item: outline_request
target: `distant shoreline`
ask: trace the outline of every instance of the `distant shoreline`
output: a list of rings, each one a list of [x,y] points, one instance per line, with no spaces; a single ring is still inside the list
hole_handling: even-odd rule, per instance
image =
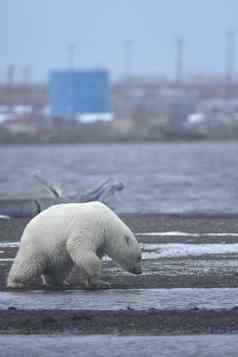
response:
[[[162,140],[157,138],[151,139],[142,138],[134,139],[130,138],[120,139],[95,139],[89,140],[85,139],[77,140],[30,140],[26,138],[21,140],[1,141],[0,139],[0,146],[23,145],[66,145],[73,144],[71,145],[86,144],[84,145],[93,144],[132,144],[141,143],[158,144],[181,143],[207,143],[212,142],[223,143],[238,142],[238,138],[226,139],[217,139],[219,138],[210,139],[212,138],[202,139],[201,138],[193,139],[177,138],[165,140],[165,139]]]

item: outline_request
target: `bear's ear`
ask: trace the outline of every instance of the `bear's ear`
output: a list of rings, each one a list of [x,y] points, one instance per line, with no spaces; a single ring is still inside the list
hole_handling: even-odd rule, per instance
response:
[[[126,241],[128,246],[130,246],[130,237],[126,235],[124,235],[124,237]]]

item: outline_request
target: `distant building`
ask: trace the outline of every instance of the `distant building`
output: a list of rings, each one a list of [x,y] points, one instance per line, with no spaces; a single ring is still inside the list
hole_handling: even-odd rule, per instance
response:
[[[31,114],[25,114],[19,115],[13,115],[11,119],[10,117],[9,119],[2,122],[0,127],[10,134],[13,135],[20,135],[35,136],[37,137],[47,135],[49,131],[48,124],[44,119],[39,116],[39,119],[38,117]]]
[[[50,114],[52,117],[71,118],[80,119],[81,115],[84,119],[86,114],[94,118],[98,117],[103,120],[103,114],[108,120],[108,113],[111,113],[111,86],[108,72],[105,70],[79,71],[72,70],[68,71],[54,71],[50,72],[49,77],[48,99],[49,103]]]

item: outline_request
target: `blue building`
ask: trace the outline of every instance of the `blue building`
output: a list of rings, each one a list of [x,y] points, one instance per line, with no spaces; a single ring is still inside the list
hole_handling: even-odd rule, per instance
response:
[[[49,75],[49,93],[48,93],[50,113],[54,117],[74,117],[83,114],[90,114],[111,113],[111,86],[108,72],[104,70],[80,71],[70,70],[68,71],[52,71]]]

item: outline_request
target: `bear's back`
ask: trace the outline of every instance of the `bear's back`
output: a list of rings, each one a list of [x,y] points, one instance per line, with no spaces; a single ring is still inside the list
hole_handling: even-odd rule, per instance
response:
[[[89,202],[87,203],[70,203],[55,205],[43,211],[32,219],[25,228],[21,241],[23,242],[36,241],[41,245],[47,245],[52,241],[55,243],[64,243],[68,236],[74,230],[76,235],[77,232],[90,232],[97,231],[102,234],[105,223],[105,220],[110,213],[111,210],[103,204],[99,202]]]

